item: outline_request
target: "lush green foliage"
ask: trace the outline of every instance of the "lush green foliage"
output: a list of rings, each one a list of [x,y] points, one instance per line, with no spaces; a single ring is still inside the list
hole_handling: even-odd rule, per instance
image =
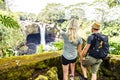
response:
[[[110,54],[114,54],[118,55],[119,54],[120,56],[120,27],[119,29],[120,25],[120,21],[119,23],[120,20],[118,18],[118,20],[107,22],[109,23],[105,23],[105,29],[101,32],[109,36],[110,52]]]
[[[62,9],[62,5],[60,4],[50,3],[52,4],[48,4],[45,9],[38,14],[37,19],[37,20],[41,22],[52,23],[56,21],[56,20],[63,19],[65,16],[64,9]]]
[[[0,9],[4,10],[5,8],[5,2],[2,0],[0,0]]]
[[[108,7],[113,7],[119,5],[120,5],[120,0],[94,0],[97,2],[101,2],[99,1],[104,2],[108,2],[106,3],[110,6]]]
[[[1,46],[0,47],[1,50],[3,50],[3,55],[0,55],[2,58],[2,56],[6,57],[14,55],[13,50],[15,48],[21,43],[25,40],[24,34],[22,33],[20,28],[17,29],[9,28],[2,26],[0,28],[1,35],[2,33],[1,37],[2,39],[0,43]]]
[[[7,27],[13,28],[17,28],[15,27],[19,28],[20,27],[17,21],[16,21],[11,17],[1,14],[0,15],[0,20],[1,24],[2,24]]]
[[[62,50],[63,48],[63,43],[64,45],[63,41],[57,41],[59,42],[54,42],[53,45],[54,46],[59,50]]]
[[[110,43],[110,53],[113,54],[120,55],[120,43],[118,42],[119,43],[111,42]]]
[[[18,24],[16,16],[12,13],[11,13],[4,11],[0,11],[1,12],[0,15],[0,46],[1,44],[0,49],[0,57],[7,57],[12,56],[15,54],[13,52],[15,51],[13,49],[18,46],[21,42],[23,42],[25,37],[24,36],[23,32],[21,32],[21,29],[19,24]],[[9,15],[11,16],[8,16]]]
[[[38,47],[37,45],[37,52],[36,53],[38,54],[43,52],[43,45],[41,43]]]

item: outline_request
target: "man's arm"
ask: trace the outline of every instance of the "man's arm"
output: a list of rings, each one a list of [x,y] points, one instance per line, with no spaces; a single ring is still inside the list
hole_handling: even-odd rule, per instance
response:
[[[85,56],[87,52],[90,47],[91,44],[86,44],[82,51],[82,56]]]

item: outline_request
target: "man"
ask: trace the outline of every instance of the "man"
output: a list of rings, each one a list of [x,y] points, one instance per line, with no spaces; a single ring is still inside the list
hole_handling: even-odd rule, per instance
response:
[[[95,22],[95,23],[92,24],[91,29],[92,34],[90,34],[92,35],[88,36],[86,45],[85,46],[83,49],[82,54],[84,56],[86,56],[84,60],[80,60],[81,64],[81,68],[84,76],[84,79],[87,80],[88,75],[87,77],[87,71],[86,67],[89,66],[90,66],[92,74],[91,80],[97,80],[97,72],[102,61],[102,59],[98,59],[92,56],[93,55],[95,54],[89,53],[89,51],[93,45],[94,44],[93,39],[94,39],[94,35],[93,34],[95,34],[99,33],[100,28],[100,24],[99,24]]]

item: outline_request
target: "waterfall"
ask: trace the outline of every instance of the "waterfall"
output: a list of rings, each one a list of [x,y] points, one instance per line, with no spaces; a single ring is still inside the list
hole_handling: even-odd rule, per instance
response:
[[[40,30],[41,42],[39,42],[43,45],[44,49],[46,44],[45,35],[45,28],[46,24],[42,24],[41,26],[40,24]]]
[[[39,28],[40,28],[40,44],[42,44],[43,45],[43,49],[44,51],[56,50],[56,48],[55,47],[48,44],[46,44],[51,42],[54,41],[54,34],[52,34],[53,30],[51,30],[52,32],[46,33],[49,30],[46,30],[47,27],[48,27],[52,29],[54,27],[54,24],[50,24],[49,26],[48,24],[44,23],[41,24],[39,23],[36,24],[39,25]],[[49,31],[50,31],[50,30]]]

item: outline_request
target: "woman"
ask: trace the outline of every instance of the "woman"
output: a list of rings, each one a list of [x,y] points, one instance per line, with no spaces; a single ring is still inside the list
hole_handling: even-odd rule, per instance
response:
[[[67,28],[66,32],[63,31],[59,29],[60,32],[64,41],[64,45],[62,55],[62,61],[63,75],[63,80],[68,80],[69,66],[70,68],[70,79],[73,80],[74,80],[75,65],[75,64],[77,57],[78,53],[77,55],[78,52],[80,56],[80,54],[82,46],[82,41],[81,37],[79,37],[78,33],[79,27],[78,20],[74,19],[72,20],[71,21],[67,27]]]

